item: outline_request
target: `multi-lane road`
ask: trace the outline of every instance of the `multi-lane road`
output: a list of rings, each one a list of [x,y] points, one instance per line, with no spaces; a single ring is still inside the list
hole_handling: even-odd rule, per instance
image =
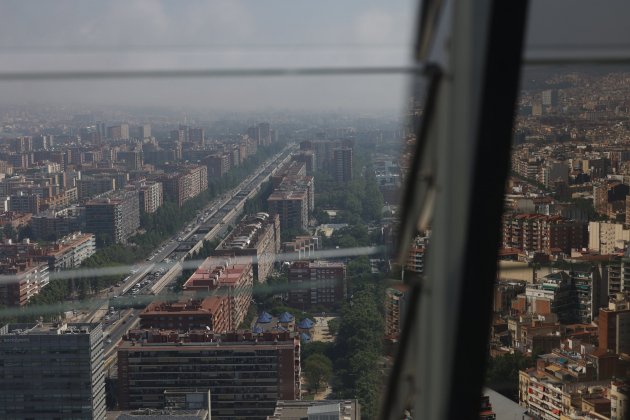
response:
[[[186,256],[200,248],[205,240],[211,240],[223,234],[229,225],[235,223],[241,214],[246,200],[255,196],[262,186],[289,158],[296,145],[289,145],[284,150],[268,160],[254,173],[229,192],[214,200],[198,213],[196,219],[164,243],[144,262],[137,264],[124,282],[110,289],[108,297],[114,299],[128,298],[134,296],[138,299],[146,298],[147,295],[154,295],[166,290],[168,285],[177,277],[177,268],[181,269],[181,265]],[[103,320],[106,359],[111,363],[115,354],[114,349],[126,331],[137,323],[140,310],[130,309],[107,314],[109,305],[105,303],[90,315],[92,321]]]

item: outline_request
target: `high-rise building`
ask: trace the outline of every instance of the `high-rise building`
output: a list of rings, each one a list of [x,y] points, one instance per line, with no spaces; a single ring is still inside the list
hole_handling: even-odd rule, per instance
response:
[[[208,176],[215,179],[222,177],[229,171],[231,167],[231,163],[229,154],[212,154],[203,159],[203,163],[207,166]]]
[[[163,203],[163,190],[161,182],[146,181],[141,183],[138,189],[139,193],[140,207],[140,211],[147,213],[154,213]]]
[[[14,258],[4,258],[0,264],[0,273],[4,278],[0,285],[0,306],[23,306],[27,304],[30,299],[41,291],[49,282],[49,278],[48,263],[27,258],[16,257]]]
[[[275,261],[276,255],[280,250],[280,223],[278,215],[272,216],[266,213],[259,213],[246,217],[242,220],[217,247],[213,252],[214,255],[241,257],[251,257],[253,268],[254,279],[261,283],[265,282],[267,278],[271,273]]]
[[[588,223],[588,249],[603,255],[607,255],[615,253],[617,249],[623,249],[625,244],[630,242],[630,229],[629,229],[621,223],[600,222],[595,221]]]
[[[298,230],[305,231],[308,227],[308,218],[309,212],[308,199],[308,195],[306,191],[280,191],[276,190],[267,198],[270,214],[279,215],[281,230],[286,232]]]
[[[11,211],[22,213],[30,213],[35,215],[38,214],[41,208],[41,199],[39,195],[35,194],[29,194],[21,191],[16,194],[10,195],[9,207]]]
[[[85,206],[86,230],[92,233],[106,241],[110,241],[114,243],[123,243],[136,232],[140,225],[139,200],[137,191],[125,191],[112,198],[106,198],[96,199],[88,202]]]
[[[333,150],[334,170],[334,177],[337,182],[348,182],[352,180],[352,149],[348,147],[341,147]]]
[[[424,274],[424,263],[426,259],[426,252],[429,240],[428,236],[419,235],[414,238],[412,246],[410,247],[406,265],[405,264],[405,269],[420,274]]]
[[[208,188],[208,184],[207,167],[200,165],[185,165],[177,168],[177,172],[168,174],[161,177],[159,179],[163,186],[164,199],[176,203],[180,208],[188,200],[197,196]]]
[[[557,89],[547,89],[542,92],[542,105],[545,106],[557,107],[558,105],[558,93]]]
[[[212,418],[218,420],[242,418],[263,420],[274,412],[277,400],[292,400],[300,398],[300,341],[296,334],[288,332],[255,334],[244,332],[219,335],[205,329],[177,333],[161,330],[134,330],[122,344],[118,348],[119,405],[122,409],[145,408],[163,408],[166,404],[164,391],[191,388],[210,390]]]
[[[83,261],[95,253],[95,238],[93,234],[87,233],[76,232],[58,240],[54,243],[50,245],[42,247],[40,254],[40,258],[47,261],[49,265],[49,269],[57,271],[66,269],[70,269],[79,267]]]
[[[0,406],[0,418],[13,419],[105,419],[105,387],[103,367],[103,332],[100,324],[89,324],[85,323],[67,324],[8,324],[0,328]]]
[[[401,283],[394,284],[386,289],[385,296],[385,338],[389,340],[396,340],[399,338],[402,328],[409,297],[409,288],[407,284]]]
[[[611,351],[617,354],[623,353],[630,354],[630,300],[628,296],[618,292],[609,302],[608,308],[599,308],[599,348],[604,351]]]
[[[128,140],[130,137],[129,128],[129,124],[121,124],[119,125],[108,127],[107,134],[110,139],[117,140]]]
[[[269,123],[259,123],[257,126],[248,128],[247,134],[251,139],[255,140],[258,146],[266,146],[271,144],[272,140],[272,131]]]
[[[313,172],[317,169],[316,156],[314,151],[310,150],[301,151],[297,152],[292,155],[292,160],[300,162],[304,162],[306,166],[306,175],[313,175]]]
[[[138,132],[136,134],[139,139],[146,139],[151,137],[151,125],[149,124],[142,124],[144,125],[137,126],[136,131]]]
[[[253,283],[253,272],[251,263],[234,263],[231,259],[223,257],[208,257],[187,280],[182,287],[186,295],[195,295],[197,292],[211,294],[225,300],[225,307],[228,312],[227,321],[227,331],[236,331],[245,318],[251,303]]]
[[[131,170],[136,170],[141,169],[143,164],[142,155],[142,151],[138,150],[132,150],[130,151],[119,151],[116,156],[117,162],[124,162],[126,169]]]
[[[288,275],[288,280],[290,287],[288,301],[291,306],[303,309],[309,309],[315,306],[322,306],[332,308],[340,306],[346,299],[347,294],[346,275],[346,269],[345,264],[341,263],[322,261],[306,262],[308,261],[298,261],[292,263],[289,268]]]
[[[202,128],[190,128],[188,131],[188,140],[191,142],[196,144],[200,146],[204,146],[205,144],[205,130]]]

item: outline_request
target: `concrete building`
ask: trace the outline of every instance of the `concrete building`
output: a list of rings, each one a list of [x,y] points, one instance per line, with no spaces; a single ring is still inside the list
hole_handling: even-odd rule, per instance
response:
[[[557,107],[558,105],[558,90],[556,89],[549,89],[542,91],[542,105],[545,106]]]
[[[243,218],[240,222],[218,246],[212,253],[218,256],[251,257],[254,279],[260,283],[264,283],[272,271],[276,256],[280,249],[280,223],[278,215],[271,216],[266,213],[259,213]]]
[[[557,350],[550,354],[540,356],[535,367],[519,371],[519,404],[527,409],[529,414],[537,418],[549,420],[558,420],[571,417],[562,417],[583,412],[583,402],[597,396],[601,397],[601,389],[610,384],[610,380],[597,381],[594,366],[582,356],[569,352]]]
[[[214,179],[223,177],[229,171],[231,167],[231,163],[229,154],[216,153],[218,154],[211,154],[204,158],[202,162],[206,165],[209,177]]]
[[[189,128],[188,133],[189,141],[196,144],[196,145],[203,146],[205,145],[205,130],[202,128]]]
[[[222,296],[209,296],[204,298],[195,299],[183,298],[178,301],[172,302],[152,302],[139,314],[140,322],[140,328],[145,329],[164,329],[186,331],[192,329],[208,329],[218,334],[229,332],[229,318],[228,299]]]
[[[522,316],[508,318],[507,330],[509,333],[510,340],[509,347],[523,353],[534,352],[538,353],[542,351],[549,352],[560,346],[560,325],[557,321],[557,317],[551,314],[543,316],[535,314],[530,314]]]
[[[37,239],[49,240],[59,238],[67,235],[73,232],[81,230],[84,223],[85,217],[84,213],[60,214],[55,214],[54,212],[48,211],[32,217],[31,222],[31,226],[34,238]]]
[[[124,165],[127,170],[138,170],[142,168],[143,164],[142,151],[140,150],[133,150],[129,151],[119,151],[116,155],[116,162],[124,162]]]
[[[315,306],[322,306],[332,308],[339,307],[347,298],[346,269],[345,264],[325,261],[318,261],[310,262],[302,261],[292,262],[289,268],[288,275],[288,280],[290,287],[288,297],[288,301],[291,306],[302,309],[309,309]]]
[[[571,256],[571,250],[585,247],[587,240],[587,229],[585,223],[566,219],[560,216],[550,216],[538,214],[506,214],[503,219],[503,247],[516,249],[526,252],[552,254],[564,253]]]
[[[564,271],[559,271],[547,275],[540,278],[536,284],[527,284],[525,293],[519,294],[516,299],[512,301],[512,308],[519,314],[526,314],[539,315],[545,317],[553,314],[562,322],[566,323],[579,322],[577,294],[572,284],[570,275]]]
[[[158,179],[163,185],[163,189],[164,199],[175,203],[181,208],[186,201],[199,195],[208,188],[208,174],[206,166],[193,165],[177,166],[177,172],[165,175]]]
[[[0,328],[0,368],[0,417],[11,419],[86,419],[105,420],[105,387],[103,365],[103,332],[100,324],[89,324],[85,323],[69,324],[8,324]]]
[[[161,182],[145,181],[138,186],[140,211],[147,213],[154,213],[157,209],[163,205],[163,188]]]
[[[293,400],[300,397],[300,342],[298,336],[291,332],[253,334],[248,332],[218,335],[204,329],[181,333],[172,331],[131,330],[126,340],[118,348],[119,406],[123,409],[146,408],[162,408],[165,404],[164,391],[190,387],[192,383],[197,388],[210,389],[212,418],[217,420],[241,418],[264,419],[275,412],[276,400]]]
[[[94,233],[97,237],[101,236],[105,240],[114,243],[125,243],[129,237],[133,236],[140,225],[139,199],[137,191],[125,191],[112,198],[95,199],[86,203],[85,208],[86,230],[91,233]]]
[[[337,182],[348,182],[352,180],[352,148],[346,147],[341,147],[333,150],[334,169],[334,177]]]
[[[625,216],[626,206],[626,197],[630,192],[630,187],[616,180],[608,181],[593,186],[593,204],[596,212],[600,214],[605,215],[615,220],[619,214]],[[620,221],[625,221],[625,217],[623,217]]]
[[[612,254],[620,249],[624,249],[625,245],[630,241],[630,229],[627,229],[622,223],[600,222],[588,222],[588,249],[603,255]]]
[[[338,400],[308,401],[291,401],[283,400],[277,401],[275,410],[273,415],[267,417],[267,420],[300,420],[304,419],[313,420],[361,420],[360,403],[355,399],[353,400]]]
[[[599,308],[599,348],[602,350],[609,350],[617,354],[624,353],[630,354],[630,298],[626,295],[619,293],[611,297],[607,308]]]
[[[41,199],[39,195],[35,194],[26,194],[22,192],[18,193],[10,196],[9,207],[10,211],[22,213],[30,213],[35,215],[39,213],[41,208]]]
[[[27,258],[4,258],[0,263],[0,277],[2,277],[2,281],[0,281],[0,305],[9,306],[23,306],[27,304],[30,299],[41,291],[49,282],[49,270],[47,262],[42,262]]]
[[[51,245],[43,248],[43,256],[48,262],[50,270],[56,271],[74,268],[78,268],[82,262],[94,254],[96,250],[95,236],[91,233],[86,233],[76,232],[60,239]]]
[[[175,410],[171,409],[139,409],[122,412],[111,412],[108,414],[108,418],[113,414],[116,420],[149,420],[210,420],[210,414],[207,410],[197,409],[179,409]]]
[[[407,261],[405,267],[406,270],[414,272],[420,274],[424,273],[424,262],[426,258],[426,250],[429,242],[429,238],[430,237],[426,236],[419,235],[414,238],[413,243],[409,250]]]
[[[317,168],[316,157],[315,152],[311,150],[305,150],[297,152],[292,154],[292,160],[305,163],[306,167],[306,175],[312,175]]]
[[[284,242],[282,246],[282,251],[285,259],[289,261],[302,260],[310,260],[315,259],[316,252],[321,249],[321,238],[318,236],[309,236],[295,236],[292,241]]]
[[[279,216],[281,231],[307,230],[308,226],[309,209],[308,202],[308,194],[304,191],[275,191],[267,198],[270,213]]]
[[[108,138],[115,140],[128,140],[130,137],[129,128],[129,124],[121,124],[114,126],[108,127],[107,134]]]
[[[599,313],[599,308],[608,306],[608,285],[607,272],[602,265],[591,265],[589,266],[576,266],[568,272],[571,277],[571,281],[577,295],[578,321],[584,324],[590,324],[596,317]]]
[[[620,420],[627,419],[630,414],[630,384],[627,382],[617,380],[613,380],[611,383],[610,391],[611,411],[610,420]]]
[[[186,281],[183,286],[184,294],[189,295],[194,295],[198,292],[205,293],[210,293],[224,300],[228,314],[227,331],[236,331],[245,318],[252,299],[253,277],[252,263],[234,263],[231,259],[223,257],[208,257]]]
[[[97,195],[116,190],[116,182],[114,178],[109,176],[84,176],[83,178],[76,181],[78,193],[78,197],[80,201],[86,200]]]
[[[394,284],[386,289],[385,294],[385,338],[388,340],[397,340],[399,337],[402,330],[404,318],[407,308],[409,296],[409,287],[401,282],[398,284]]]

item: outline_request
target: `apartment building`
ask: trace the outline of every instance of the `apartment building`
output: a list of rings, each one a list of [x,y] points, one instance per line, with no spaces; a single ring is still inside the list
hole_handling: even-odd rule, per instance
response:
[[[416,273],[420,274],[424,273],[424,264],[426,257],[426,250],[428,246],[429,240],[428,236],[419,235],[414,238],[412,245],[409,250],[407,261],[405,265],[405,269]]]
[[[267,198],[270,214],[279,215],[281,231],[307,230],[309,213],[308,206],[308,197],[306,191],[275,191]]]
[[[352,180],[352,148],[346,147],[342,147],[340,148],[336,148],[333,150],[334,172],[334,177],[336,181],[344,183],[348,182]]]
[[[245,217],[241,221],[217,247],[212,253],[218,256],[251,257],[254,279],[260,283],[264,283],[272,271],[276,256],[280,249],[280,221],[278,215],[271,216],[267,213],[260,212],[256,214]]]
[[[540,356],[535,367],[519,371],[519,404],[527,409],[529,414],[539,419],[552,420],[558,420],[587,414],[596,415],[605,415],[604,419],[610,415],[611,401],[606,396],[606,388],[611,386],[611,380],[596,380],[596,370],[592,363],[585,357],[573,351],[556,350],[552,353]]]
[[[346,299],[347,295],[346,272],[345,264],[341,263],[325,261],[316,261],[312,262],[302,261],[292,262],[289,267],[288,274],[288,279],[290,287],[288,297],[288,301],[291,306],[302,309],[309,309],[315,306],[322,306],[332,308],[340,306]]]
[[[163,186],[164,199],[175,203],[181,208],[186,201],[199,195],[208,188],[208,171],[206,166],[194,165],[177,166],[177,172],[168,174],[161,177],[159,179]]]
[[[282,249],[285,259],[289,261],[302,260],[310,260],[315,259],[316,253],[321,247],[321,238],[318,236],[303,236],[295,236],[292,241],[282,243]]]
[[[385,292],[385,338],[389,340],[397,340],[399,337],[402,330],[404,318],[407,308],[409,296],[409,287],[401,282],[388,287]]]
[[[630,354],[630,297],[626,294],[618,293],[610,297],[608,308],[599,308],[599,349],[606,351],[611,351],[617,354],[624,353]]]
[[[253,334],[246,332],[219,335],[205,329],[177,333],[172,331],[132,330],[118,349],[119,406],[123,409],[144,408],[162,408],[165,404],[164,390],[189,389],[193,383],[197,389],[209,389],[211,396],[212,418],[217,420],[243,418],[263,420],[274,413],[277,400],[292,400],[300,398],[300,341],[296,334],[291,332]]]
[[[80,212],[76,207],[76,211],[68,212],[61,214],[54,214],[56,212],[48,211],[32,217],[31,222],[31,226],[34,238],[48,240],[52,238],[58,238],[81,230],[84,223],[84,213],[82,207]]]
[[[572,249],[577,249],[585,247],[587,242],[587,229],[585,223],[566,219],[560,216],[550,216],[539,214],[506,214],[503,219],[503,247],[516,249],[525,252],[552,254],[563,253],[570,256]]]
[[[229,154],[216,153],[208,156],[203,159],[203,163],[206,165],[209,176],[214,179],[223,177],[231,168],[231,163]]]
[[[47,324],[36,324],[8,324],[0,328],[0,368],[0,417],[10,419],[89,419],[102,420],[106,419],[105,387],[103,365],[103,332],[100,324],[79,323]]]
[[[613,254],[620,249],[624,249],[625,245],[630,241],[630,230],[621,223],[601,222],[589,222],[588,227],[588,247],[589,251],[593,251],[603,255]]]
[[[49,270],[48,263],[39,261],[29,258],[12,258],[8,257],[0,260],[0,277],[2,277],[0,284],[0,305],[9,306],[23,306],[27,304],[30,299],[41,291],[49,282]]]
[[[214,295],[224,300],[228,313],[227,331],[236,331],[245,318],[252,299],[253,277],[252,263],[234,263],[231,259],[223,257],[208,257],[186,281],[183,286],[184,294],[189,295],[194,295],[198,292]]]
[[[96,252],[96,248],[95,235],[91,233],[86,233],[76,232],[60,239],[51,245],[43,248],[43,256],[48,262],[50,269],[56,271],[67,269],[76,268],[80,266],[82,262],[91,256]]]
[[[140,225],[139,199],[137,191],[125,191],[109,198],[94,199],[86,203],[85,208],[86,231],[102,237],[106,240],[115,243],[125,243],[129,237],[133,236]]]
[[[139,192],[140,208],[141,212],[148,213],[154,213],[163,203],[163,188],[161,182],[143,181],[137,187]]]
[[[228,300],[220,296],[208,296],[204,298],[191,299],[187,297],[173,302],[162,302],[158,301],[152,302],[140,313],[140,328],[145,329],[162,329],[186,331],[192,329],[208,329],[218,334],[229,332],[229,315]]]

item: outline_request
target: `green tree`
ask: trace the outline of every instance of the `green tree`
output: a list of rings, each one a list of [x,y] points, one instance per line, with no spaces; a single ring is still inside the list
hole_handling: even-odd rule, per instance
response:
[[[6,223],[3,230],[4,236],[5,237],[11,239],[15,239],[17,235],[17,233],[15,229],[12,225],[11,223]]]
[[[332,377],[332,363],[330,359],[321,353],[310,355],[304,364],[304,374],[309,388],[317,392],[321,386],[325,386]]]
[[[512,354],[506,354],[493,358],[489,359],[486,371],[486,385],[498,392],[515,401],[518,401],[518,384],[519,370],[525,369],[531,367],[535,364],[535,359],[526,356],[519,352]]]
[[[327,324],[329,332],[332,336],[336,336],[338,333],[340,325],[340,321],[338,318],[334,318],[327,321]]]

